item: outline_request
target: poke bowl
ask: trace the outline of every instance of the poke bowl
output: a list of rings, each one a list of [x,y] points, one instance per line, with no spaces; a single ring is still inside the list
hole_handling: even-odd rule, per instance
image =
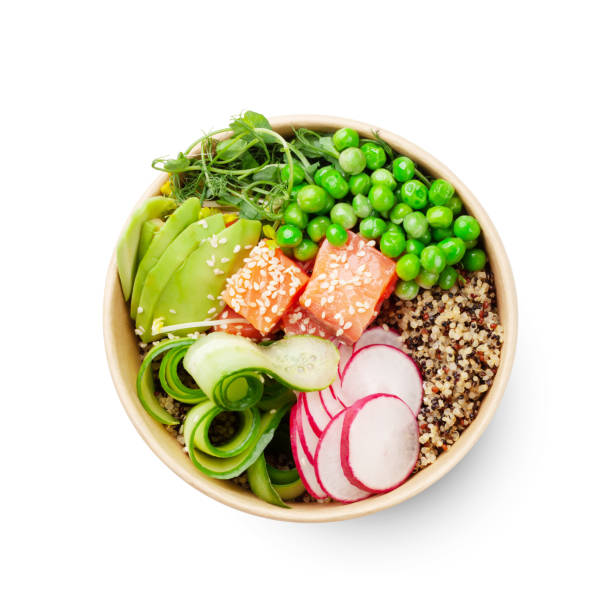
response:
[[[104,338],[111,375],[121,401],[134,426],[156,455],[182,479],[207,495],[231,507],[267,518],[304,522],[344,520],[386,509],[419,494],[449,472],[478,441],[499,405],[512,368],[517,336],[517,300],[511,268],[498,233],[481,205],[463,183],[437,159],[404,138],[365,123],[329,116],[295,115],[269,119],[248,111],[224,130],[204,135],[175,158],[155,160],[154,167],[162,171],[138,202],[122,232],[108,270],[103,309]]]

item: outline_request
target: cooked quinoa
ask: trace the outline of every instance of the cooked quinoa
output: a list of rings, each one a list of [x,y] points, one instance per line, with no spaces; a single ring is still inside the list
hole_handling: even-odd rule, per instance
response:
[[[503,329],[499,322],[493,277],[490,271],[465,274],[466,284],[447,290],[436,288],[420,292],[414,300],[404,301],[394,296],[386,301],[374,325],[388,326],[400,332],[405,351],[416,361],[422,373],[424,392],[422,408],[418,416],[421,449],[414,474],[430,464],[453,444],[476,417],[483,398],[491,385],[500,362],[503,339]],[[223,413],[216,418],[211,427],[211,441],[216,444],[232,437],[235,425],[235,414]],[[160,390],[158,394],[161,405],[172,415],[183,419],[190,407],[174,400]],[[266,454],[269,462],[282,469],[295,467],[291,456]],[[167,430],[184,446],[184,441],[180,426],[166,426]],[[248,489],[246,474],[233,479],[238,486]],[[314,500],[306,493],[296,501],[325,503],[332,500]],[[140,345],[144,355],[151,345]]]
[[[421,448],[415,472],[434,462],[437,456],[453,444],[476,417],[484,395],[491,385],[500,362],[503,330],[499,322],[493,278],[490,272],[483,271],[465,275],[467,282],[463,287],[456,286],[449,291],[437,288],[420,292],[414,300],[405,302],[394,296],[386,302],[377,320],[377,325],[387,325],[399,331],[406,351],[419,365],[423,377],[424,393],[422,409],[418,416]]]

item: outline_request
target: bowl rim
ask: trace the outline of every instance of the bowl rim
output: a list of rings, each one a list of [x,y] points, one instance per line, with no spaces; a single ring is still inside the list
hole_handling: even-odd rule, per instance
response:
[[[123,407],[139,434],[155,454],[173,471],[190,485],[212,498],[238,510],[266,518],[295,522],[324,522],[350,519],[373,513],[396,505],[420,493],[439,480],[461,461],[479,439],[490,422],[500,402],[510,377],[516,350],[518,331],[518,310],[516,290],[512,269],[499,234],[485,210],[473,194],[453,172],[433,156],[412,142],[391,132],[366,123],[339,117],[324,115],[295,114],[272,117],[269,121],[274,129],[287,132],[294,126],[332,132],[340,127],[351,127],[364,136],[375,132],[395,150],[412,158],[419,166],[424,167],[434,176],[449,179],[462,200],[467,211],[474,215],[479,221],[494,275],[499,315],[503,321],[504,339],[500,363],[492,385],[482,402],[477,416],[454,444],[431,464],[394,490],[352,504],[330,503],[295,503],[289,510],[268,504],[250,493],[225,485],[198,472],[185,454],[181,461],[172,456],[160,441],[160,435],[171,435],[149,417],[134,396],[120,365],[119,350],[113,331],[116,322],[112,307],[119,297],[123,300],[117,273],[114,247],[106,278],[103,307],[103,329],[106,353],[111,376]],[[162,173],[145,191],[136,205],[158,193],[167,176]]]

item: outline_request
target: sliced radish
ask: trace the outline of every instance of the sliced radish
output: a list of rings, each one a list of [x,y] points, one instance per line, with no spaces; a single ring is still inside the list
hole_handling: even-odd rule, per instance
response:
[[[332,387],[330,386],[320,392],[320,396],[325,408],[327,412],[332,418],[344,410],[346,407],[337,397]]]
[[[367,346],[355,352],[345,368],[342,380],[342,401],[348,406],[369,395],[382,393],[396,395],[408,405],[415,415],[420,411],[423,394],[422,379],[418,368],[413,360],[401,350],[387,345],[376,344]]]
[[[307,416],[301,397],[298,400],[296,416],[295,418],[296,426],[302,447],[310,463],[314,465],[314,457],[319,438],[312,428]]]
[[[347,410],[343,420],[341,446],[341,463],[344,475],[353,485],[374,493],[382,493],[394,489],[405,481],[411,474],[419,455],[419,436],[417,420],[409,406],[397,396],[382,394],[375,394],[358,401]]]
[[[308,459],[300,441],[296,420],[297,414],[297,403],[292,409],[290,415],[290,439],[292,451],[295,463],[301,479],[307,491],[313,498],[320,499],[326,498],[327,495],[320,486],[317,480],[314,467]]]
[[[338,349],[340,355],[340,359],[338,364],[338,368],[339,378],[341,379],[346,365],[350,359],[353,353],[353,348],[341,342],[337,342],[336,345]]]
[[[322,401],[319,392],[309,392],[300,394],[305,411],[312,428],[317,436],[319,437],[331,419],[331,417],[325,408],[325,406]]]
[[[341,462],[341,451],[340,446],[346,410],[335,417],[326,428],[318,444],[315,456],[315,472],[319,484],[332,498],[342,502],[354,502],[368,497],[369,493],[351,483],[344,474]]]
[[[402,349],[403,343],[398,333],[390,329],[385,329],[382,327],[376,327],[366,330],[355,344],[353,348],[353,353],[366,346],[377,344],[382,344]]]

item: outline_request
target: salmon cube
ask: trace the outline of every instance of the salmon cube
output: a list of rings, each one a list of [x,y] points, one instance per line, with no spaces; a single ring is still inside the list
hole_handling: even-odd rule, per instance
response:
[[[282,327],[287,335],[302,335],[306,334],[319,336],[326,339],[331,340],[335,338],[334,331],[329,328],[310,316],[308,311],[298,304],[295,304],[292,309],[285,314],[282,319]]]
[[[373,242],[368,243],[360,236],[348,231],[349,239],[343,247],[334,247],[326,239],[318,252],[310,281],[300,298],[300,305],[309,312],[310,318],[318,321],[332,331],[336,338],[350,345],[356,342],[377,314],[383,300],[391,294],[397,280],[395,261],[385,256],[375,248]]]
[[[244,320],[243,322],[229,323],[222,323],[216,326],[215,330],[256,340],[261,340],[262,336],[257,329],[252,326],[248,321]],[[228,307],[226,306],[224,310],[219,314],[218,320],[226,320],[243,319],[240,315]]]
[[[248,320],[251,325],[264,336],[275,328],[283,316],[293,305],[301,293],[309,278],[297,265],[277,248],[270,248],[264,239],[253,248],[241,267],[227,282],[222,297],[229,307],[241,316]]]

